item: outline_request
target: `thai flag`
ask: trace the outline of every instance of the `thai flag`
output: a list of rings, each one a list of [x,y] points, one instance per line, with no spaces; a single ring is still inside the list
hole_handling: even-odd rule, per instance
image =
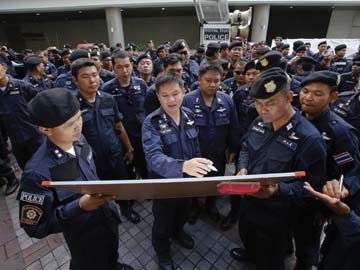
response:
[[[337,155],[333,156],[335,160],[338,165],[342,165],[353,161],[353,159],[351,155],[347,152],[342,152],[344,153],[341,153]]]

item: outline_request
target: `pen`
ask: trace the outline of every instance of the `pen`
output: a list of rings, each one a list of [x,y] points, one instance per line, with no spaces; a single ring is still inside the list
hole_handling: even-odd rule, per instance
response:
[[[339,182],[339,191],[337,192],[341,193],[342,192],[343,184],[343,178],[344,178],[343,174],[341,174]]]

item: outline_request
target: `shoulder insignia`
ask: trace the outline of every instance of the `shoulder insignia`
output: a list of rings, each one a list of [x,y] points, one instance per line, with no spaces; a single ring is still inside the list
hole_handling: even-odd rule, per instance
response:
[[[37,225],[39,222],[43,214],[43,210],[38,207],[33,205],[24,205],[21,210],[21,223],[31,225]]]
[[[280,135],[277,139],[277,141],[288,148],[289,148],[294,151],[296,150],[297,146],[297,144],[281,136]]]
[[[339,166],[353,161],[354,160],[351,155],[347,152],[342,152],[344,153],[341,153],[337,155],[333,156],[334,159]]]
[[[327,136],[326,132],[322,132],[322,134],[321,134],[324,140],[328,140],[327,141],[331,140],[331,138]]]
[[[45,197],[44,195],[35,194],[22,191],[20,195],[20,199],[18,200],[25,202],[32,203],[40,205],[43,205]]]
[[[293,132],[287,137],[290,139],[295,140],[299,140],[299,137],[295,136],[295,132]]]
[[[293,127],[292,123],[290,123],[287,125],[286,126],[287,131],[291,130]]]

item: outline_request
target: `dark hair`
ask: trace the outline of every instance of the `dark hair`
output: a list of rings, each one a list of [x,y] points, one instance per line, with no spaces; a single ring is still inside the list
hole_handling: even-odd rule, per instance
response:
[[[303,62],[298,64],[301,65],[303,70],[303,71],[307,72],[309,71],[313,71],[315,67],[315,64],[307,62]]]
[[[79,70],[84,67],[88,67],[95,66],[96,68],[96,64],[94,60],[87,58],[80,58],[76,60],[71,64],[71,72],[73,77],[77,78]]]
[[[179,87],[183,89],[184,87],[184,85],[182,79],[171,73],[169,73],[163,72],[157,76],[155,83],[156,92],[158,93],[160,87],[166,84],[172,83],[176,83]]]
[[[219,53],[219,50],[207,49],[205,53],[205,54],[207,57],[211,57],[215,56],[216,53]]]
[[[217,63],[206,62],[200,66],[199,72],[199,76],[201,76],[208,72],[209,71],[214,71],[219,73],[220,75],[220,77],[223,73],[223,69],[221,65]]]
[[[115,53],[111,55],[111,60],[113,65],[115,65],[115,60],[118,59],[124,59],[128,58],[131,63],[131,58],[127,52],[123,51],[118,51],[120,52],[113,52]]]
[[[168,55],[165,59],[163,63],[164,64],[164,68],[166,68],[170,65],[174,65],[178,63],[179,61],[183,67],[183,59],[179,54],[175,53],[172,53]]]

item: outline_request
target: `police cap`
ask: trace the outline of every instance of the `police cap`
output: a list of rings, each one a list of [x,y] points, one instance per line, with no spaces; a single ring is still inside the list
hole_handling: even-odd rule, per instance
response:
[[[295,52],[306,51],[307,49],[305,45],[301,45],[295,49]]]
[[[147,53],[143,53],[139,55],[136,60],[136,65],[138,65],[140,61],[144,59],[148,59],[152,60],[151,56]]]
[[[220,44],[220,48],[221,50],[226,49],[230,48],[229,47],[229,44],[227,42],[223,42],[221,43]]]
[[[318,46],[325,45],[327,45],[327,41],[322,41],[318,43]]]
[[[260,60],[256,63],[256,69],[261,71],[264,70],[268,69],[272,67],[276,67],[279,66],[280,63],[282,58],[283,58],[282,54],[276,51],[270,51],[267,53],[258,59]]]
[[[30,48],[25,48],[24,51],[24,53],[33,53],[33,50]]]
[[[280,48],[283,49],[289,49],[290,47],[290,45],[288,44],[282,44]]]
[[[90,56],[92,57],[95,56],[100,57],[100,52],[96,50],[94,50],[90,52]]]
[[[100,54],[101,59],[103,60],[109,57],[111,57],[111,55],[109,51],[102,51]]]
[[[293,50],[297,51],[296,50],[297,48],[305,44],[304,43],[304,42],[300,40],[296,40],[298,41],[293,42]]]
[[[283,69],[276,67],[274,67],[267,70],[258,77],[253,84],[249,95],[257,99],[267,99],[271,97],[280,91],[285,89],[289,89],[288,77]]]
[[[304,63],[311,64],[315,65],[317,63],[315,59],[313,57],[307,56],[303,56],[298,60],[297,64],[302,64]]]
[[[204,53],[205,52],[205,48],[202,46],[198,47],[198,48],[196,52],[199,53]]]
[[[29,102],[28,107],[31,116],[33,120],[36,125],[48,128],[56,127],[61,125],[75,115],[79,111],[80,107],[79,103],[75,96],[68,90],[64,88],[54,88],[43,91],[38,94]]]
[[[334,49],[336,51],[340,50],[345,49],[347,48],[346,44],[339,44],[341,45],[337,45]]]
[[[187,44],[185,40],[183,39],[179,39],[175,41],[170,49],[170,53],[174,53],[178,51],[179,50],[183,49],[187,47]]]
[[[243,45],[242,41],[236,40],[235,40],[231,42],[229,46],[229,50],[230,50],[235,47],[242,47]]]
[[[326,70],[322,70],[324,71],[320,71],[314,72],[310,74],[301,82],[300,86],[302,87],[310,83],[314,82],[318,82],[323,83],[330,86],[331,87],[336,87],[339,83],[339,75],[335,72],[330,71]]]
[[[41,63],[42,62],[40,58],[38,56],[32,55],[27,57],[24,60],[24,64],[27,66],[35,66]]]
[[[71,54],[72,52],[72,51],[68,49],[65,49],[61,51],[60,56],[63,57]]]
[[[83,49],[76,49],[72,51],[69,58],[72,62],[80,58],[90,58],[90,55],[88,51]]]

